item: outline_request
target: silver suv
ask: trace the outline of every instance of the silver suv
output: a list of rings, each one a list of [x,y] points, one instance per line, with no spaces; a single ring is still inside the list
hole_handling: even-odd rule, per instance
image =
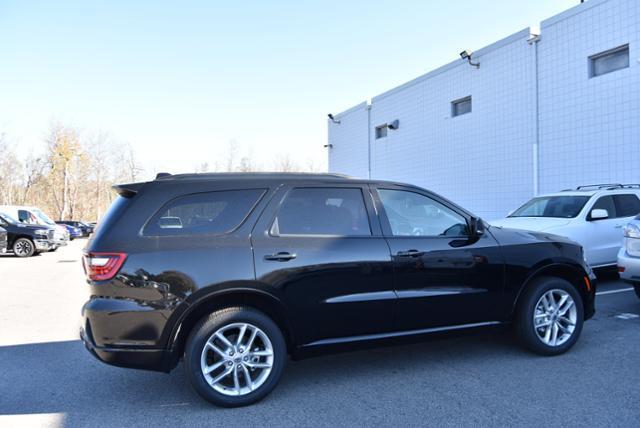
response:
[[[634,286],[637,295],[640,299],[640,214],[624,227],[624,243],[618,254],[618,269],[621,278]]]

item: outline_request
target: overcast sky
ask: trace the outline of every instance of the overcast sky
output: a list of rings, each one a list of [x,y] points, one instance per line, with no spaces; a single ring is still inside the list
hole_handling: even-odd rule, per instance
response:
[[[201,1],[125,1],[91,2],[52,1],[34,2],[0,0],[0,130],[19,146],[21,152],[39,148],[50,123],[55,120],[88,131],[107,131],[120,140],[130,142],[148,171],[186,172],[203,162],[213,163],[222,157],[230,141],[235,140],[242,154],[251,156],[257,164],[269,165],[278,154],[286,154],[303,165],[310,157],[318,165],[326,165],[326,114],[339,112],[457,58],[461,49],[475,50],[578,4],[579,0],[338,1]]]

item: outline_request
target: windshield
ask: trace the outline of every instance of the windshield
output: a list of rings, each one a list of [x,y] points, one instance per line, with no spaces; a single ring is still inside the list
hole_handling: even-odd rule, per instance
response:
[[[17,224],[17,220],[16,220],[12,217],[9,215],[3,212],[0,212],[0,217],[5,218],[3,219],[9,223],[16,224]]]
[[[39,219],[46,224],[55,226],[57,224],[47,216],[41,210],[37,209],[33,209],[32,211],[38,218]]]
[[[573,218],[578,215],[591,196],[551,196],[547,197],[533,198],[507,217],[543,217],[566,218]]]

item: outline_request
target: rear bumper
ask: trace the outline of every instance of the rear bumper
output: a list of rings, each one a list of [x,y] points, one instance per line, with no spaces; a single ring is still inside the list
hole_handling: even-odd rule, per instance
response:
[[[96,346],[90,333],[85,328],[81,328],[80,333],[80,337],[88,351],[101,362],[118,367],[131,368],[164,372],[168,372],[172,369],[171,358],[171,354],[165,350],[159,349],[154,349],[117,347],[100,347]]]
[[[82,326],[80,332],[80,337],[84,343],[87,350],[104,363],[121,367],[168,372],[174,367],[177,362],[173,352],[162,345],[161,335],[164,330],[169,313],[162,309],[155,309],[140,301],[129,299],[108,298],[94,296],[82,307]]]

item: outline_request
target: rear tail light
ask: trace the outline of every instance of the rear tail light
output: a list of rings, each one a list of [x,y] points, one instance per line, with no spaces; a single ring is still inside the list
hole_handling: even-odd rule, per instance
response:
[[[90,280],[100,281],[112,279],[119,270],[127,257],[126,253],[100,253],[92,252],[83,254],[83,265],[85,273]]]

